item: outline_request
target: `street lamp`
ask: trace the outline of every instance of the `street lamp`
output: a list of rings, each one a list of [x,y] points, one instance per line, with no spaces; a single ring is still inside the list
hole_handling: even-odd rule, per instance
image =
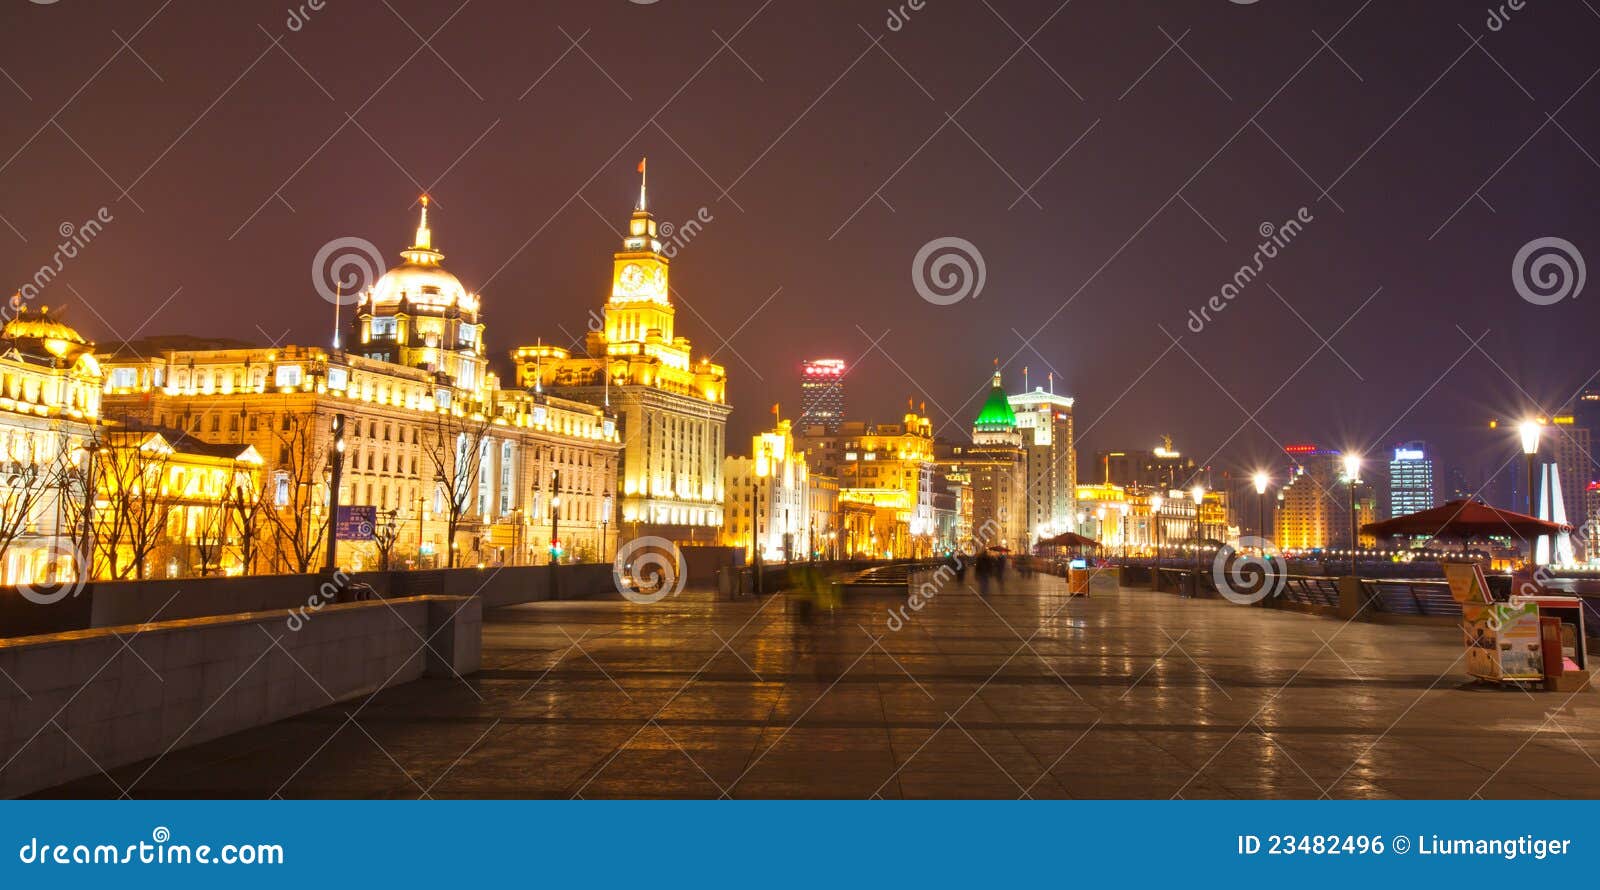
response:
[[[1153,535],[1155,547],[1155,559],[1154,588],[1159,591],[1160,587],[1160,572],[1162,559],[1160,538],[1161,524],[1161,511],[1165,499],[1159,494],[1153,494],[1150,499],[1153,526]]]
[[[1189,492],[1194,505],[1194,514],[1193,527],[1195,536],[1194,567],[1191,596],[1198,598],[1199,592],[1200,558],[1201,542],[1200,507],[1205,497],[1205,487],[1196,483]]]
[[[1351,576],[1357,576],[1357,552],[1358,542],[1356,500],[1356,488],[1359,482],[1359,477],[1362,459],[1357,453],[1346,453],[1343,458],[1343,464],[1346,478],[1349,483],[1349,502],[1350,518]]]
[[[1528,515],[1536,515],[1536,461],[1542,429],[1541,424],[1533,419],[1522,423],[1519,428],[1520,439],[1523,453],[1526,457],[1528,484]]]
[[[1267,539],[1265,524],[1265,494],[1272,481],[1267,473],[1258,471],[1253,476],[1254,487],[1258,497],[1258,534],[1263,540]]]
[[[1527,495],[1528,511],[1529,516],[1537,516],[1536,488],[1537,484],[1537,457],[1542,428],[1538,420],[1531,419],[1523,422],[1518,428],[1523,452],[1526,457],[1527,471]],[[1533,564],[1536,559],[1536,538],[1529,538],[1529,564]]]
[[[325,571],[331,578],[337,570],[336,554],[338,525],[339,493],[342,479],[344,454],[346,447],[344,437],[345,414],[335,413],[331,420],[331,431],[333,438],[333,445],[331,457],[331,468],[328,481],[328,515]]]

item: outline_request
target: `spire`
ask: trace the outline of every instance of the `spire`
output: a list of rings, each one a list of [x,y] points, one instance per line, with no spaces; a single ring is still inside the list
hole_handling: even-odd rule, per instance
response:
[[[643,211],[648,210],[646,189],[647,171],[647,158],[642,158],[638,166],[638,171],[641,176],[641,181],[639,199],[636,210]]]
[[[431,231],[428,226],[427,213],[430,200],[428,194],[422,194],[419,199],[421,204],[420,221],[416,233],[414,246],[424,249],[431,249]]]
[[[993,387],[997,389],[1001,388],[1001,372],[998,360],[996,357],[993,361],[994,361]]]
[[[409,262],[421,265],[438,265],[444,256],[432,247],[431,232],[428,221],[428,208],[431,202],[428,194],[418,196],[421,206],[419,223],[417,228],[413,245],[400,253]]]

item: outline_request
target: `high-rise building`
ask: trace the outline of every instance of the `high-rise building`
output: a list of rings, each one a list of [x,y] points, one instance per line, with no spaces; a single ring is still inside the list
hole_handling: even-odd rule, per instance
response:
[[[586,335],[584,355],[572,355],[565,349],[546,345],[524,346],[514,353],[519,386],[537,392],[551,392],[619,412],[623,430],[623,469],[619,475],[620,517],[629,534],[657,536],[688,544],[712,540],[723,523],[725,427],[731,409],[726,400],[727,372],[708,357],[693,358],[689,339],[677,334],[668,276],[670,259],[663,251],[657,222],[648,208],[644,180],[620,250],[614,253],[611,291],[603,309],[603,327]]]
[[[1289,482],[1280,490],[1280,501],[1276,516],[1274,543],[1286,550],[1310,550],[1351,547],[1350,484],[1345,476],[1342,452],[1319,448],[1313,445],[1289,445],[1285,450],[1290,461]],[[1376,503],[1370,483],[1364,478],[1356,484],[1356,522],[1357,526],[1376,520]],[[1370,539],[1363,539],[1362,545],[1370,543]]]
[[[1073,529],[1076,509],[1077,466],[1071,397],[1058,395],[1039,387],[1032,391],[1009,396],[1008,400],[1014,411],[1025,455],[1027,527],[1035,541]]]
[[[845,362],[840,359],[823,358],[808,360],[802,366],[802,413],[800,417],[800,428],[804,430],[814,425],[823,427],[826,432],[836,432],[843,419],[845,410],[844,387],[844,377],[847,371]]]
[[[1484,497],[1480,491],[1484,486],[1469,479],[1466,469],[1458,465],[1448,468],[1444,481],[1444,500],[1465,500],[1474,499],[1482,501]]]
[[[1389,465],[1389,484],[1388,513],[1390,517],[1402,516],[1432,508],[1435,504],[1434,462],[1425,443],[1421,441],[1412,441],[1394,449]]]

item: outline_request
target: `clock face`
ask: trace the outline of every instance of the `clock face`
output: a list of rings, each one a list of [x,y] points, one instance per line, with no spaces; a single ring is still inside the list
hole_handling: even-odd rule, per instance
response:
[[[667,289],[667,277],[664,269],[657,267],[653,272],[651,279],[652,286],[655,293],[660,294],[665,294]]]
[[[636,263],[630,263],[624,266],[619,276],[619,283],[623,291],[630,294],[635,294],[640,291],[646,280],[644,269]]]

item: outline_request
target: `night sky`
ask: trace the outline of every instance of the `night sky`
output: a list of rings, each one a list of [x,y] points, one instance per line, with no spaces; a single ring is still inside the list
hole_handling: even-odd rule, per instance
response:
[[[522,343],[576,340],[609,287],[610,257],[638,190],[636,162],[649,155],[652,207],[661,222],[711,218],[673,262],[680,332],[729,368],[734,450],[781,404],[798,414],[798,364],[806,357],[846,358],[850,415],[897,421],[908,396],[925,402],[946,436],[965,435],[997,356],[1013,388],[1055,370],[1057,391],[1075,395],[1082,450],[1150,447],[1169,432],[1179,449],[1224,468],[1252,468],[1292,442],[1377,450],[1422,437],[1475,476],[1511,456],[1484,428],[1487,417],[1557,407],[1596,374],[1597,284],[1545,307],[1524,300],[1513,286],[1513,258],[1532,239],[1564,237],[1591,260],[1599,257],[1600,15],[1591,3],[1532,2],[1492,30],[1486,3],[926,0],[891,24],[888,3],[833,0],[446,2],[326,0],[291,27],[288,2],[7,1],[0,15],[0,280],[9,289],[51,261],[62,223],[81,224],[104,207],[113,220],[40,296],[98,341],[175,333],[326,345],[332,309],[311,287],[312,259],[326,242],[351,235],[375,242],[391,265],[411,239],[418,192],[434,195],[433,233],[451,271],[483,295],[495,359]],[[986,277],[977,297],[934,306],[913,287],[912,259],[930,240],[961,237],[981,252]],[[1197,335],[1188,321],[1254,254],[1263,222],[1279,225],[1305,208],[1305,229]]]

